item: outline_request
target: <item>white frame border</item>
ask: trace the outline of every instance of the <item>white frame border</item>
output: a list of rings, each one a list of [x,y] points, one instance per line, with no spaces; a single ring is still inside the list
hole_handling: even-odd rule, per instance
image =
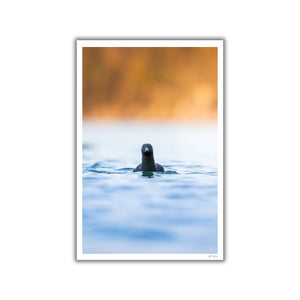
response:
[[[77,183],[76,205],[77,223],[76,233],[77,239],[77,243],[76,256],[77,260],[223,260],[223,192],[224,194],[223,185],[223,116],[223,40],[77,40],[77,47],[76,51],[77,59],[77,92],[76,96],[77,102]],[[82,253],[82,48],[85,47],[218,47],[218,253],[216,254],[86,254]]]

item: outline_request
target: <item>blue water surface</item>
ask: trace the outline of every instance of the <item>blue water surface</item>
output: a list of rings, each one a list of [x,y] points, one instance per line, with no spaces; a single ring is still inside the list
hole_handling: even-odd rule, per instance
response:
[[[174,253],[183,254],[192,253],[207,254],[217,253],[217,184],[218,180],[217,155],[217,126],[210,124],[146,123],[140,122],[113,122],[91,123],[85,122],[83,128],[83,253]],[[166,173],[144,172],[131,172],[141,161],[141,147],[143,143],[151,143],[154,150],[155,161],[163,165]]]

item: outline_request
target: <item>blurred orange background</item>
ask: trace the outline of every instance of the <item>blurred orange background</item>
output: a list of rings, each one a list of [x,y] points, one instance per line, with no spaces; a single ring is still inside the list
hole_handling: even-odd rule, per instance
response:
[[[88,119],[143,119],[164,120],[168,119],[175,120],[217,120],[217,47],[211,47],[90,47],[83,47],[83,118]]]

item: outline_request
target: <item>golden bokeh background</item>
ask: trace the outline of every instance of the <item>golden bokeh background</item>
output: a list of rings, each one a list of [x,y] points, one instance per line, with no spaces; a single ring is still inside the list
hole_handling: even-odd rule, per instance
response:
[[[217,47],[83,47],[83,118],[88,119],[116,119],[167,120],[217,120]]]

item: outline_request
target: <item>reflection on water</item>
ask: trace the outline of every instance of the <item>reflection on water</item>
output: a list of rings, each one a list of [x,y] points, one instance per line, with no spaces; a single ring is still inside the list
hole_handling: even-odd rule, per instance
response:
[[[210,125],[191,124],[137,123],[85,123],[83,129],[83,253],[217,253],[217,127]],[[163,165],[166,173],[148,172],[131,172],[141,161],[140,147],[145,143],[153,144],[155,161]]]
[[[142,176],[150,178],[154,177],[154,172],[148,171],[143,171],[141,172]]]

